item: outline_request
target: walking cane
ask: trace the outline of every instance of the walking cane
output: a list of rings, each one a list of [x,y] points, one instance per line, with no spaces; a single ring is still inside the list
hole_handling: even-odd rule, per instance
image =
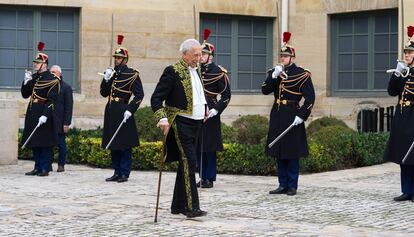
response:
[[[164,160],[166,145],[166,137],[168,136],[163,134],[162,148],[160,160],[159,173],[158,183],[157,194],[156,207],[155,214],[154,223],[158,223],[157,222],[158,211],[159,205],[160,189],[161,185],[162,169],[163,171]]]

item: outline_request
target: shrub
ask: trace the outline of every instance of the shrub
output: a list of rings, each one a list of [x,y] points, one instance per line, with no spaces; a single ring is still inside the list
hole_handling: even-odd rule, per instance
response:
[[[233,122],[232,125],[238,132],[238,142],[241,144],[263,144],[267,136],[268,128],[268,118],[258,115],[245,115],[247,116],[242,116]]]
[[[238,130],[235,128],[231,126],[224,124],[226,123],[221,123],[221,128],[223,143],[237,143],[238,139]]]
[[[159,128],[157,127],[156,126],[157,122],[152,110],[150,106],[146,106],[144,107],[139,109],[135,112],[134,116],[137,126],[141,141],[142,140],[152,142],[159,141],[162,139],[162,135]]]
[[[307,130],[307,134],[310,136],[319,131],[321,128],[330,126],[334,126],[349,127],[341,120],[337,119],[333,117],[323,117],[313,121],[308,125]]]

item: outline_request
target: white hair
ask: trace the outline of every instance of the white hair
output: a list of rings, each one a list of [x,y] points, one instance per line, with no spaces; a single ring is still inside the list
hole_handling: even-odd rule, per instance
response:
[[[184,41],[180,46],[180,47],[179,51],[184,54],[185,53],[189,51],[194,47],[201,47],[201,44],[195,39],[188,39]]]
[[[60,66],[58,65],[54,65],[49,69],[56,68],[57,71],[61,74],[62,74],[62,70]]]

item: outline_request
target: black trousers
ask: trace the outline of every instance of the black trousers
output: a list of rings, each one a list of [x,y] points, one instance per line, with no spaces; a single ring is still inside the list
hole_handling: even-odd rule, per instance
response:
[[[178,167],[171,209],[175,210],[180,209],[190,211],[200,208],[198,194],[195,177],[197,158],[196,151],[197,153],[197,143],[202,124],[202,120],[194,120],[179,116],[177,116],[175,123],[172,127],[174,130],[176,140],[181,154]]]

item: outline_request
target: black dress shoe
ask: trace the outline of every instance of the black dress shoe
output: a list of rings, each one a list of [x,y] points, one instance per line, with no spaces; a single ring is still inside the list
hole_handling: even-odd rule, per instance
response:
[[[296,195],[297,192],[296,189],[288,189],[287,194],[287,195],[292,196]]]
[[[212,181],[206,180],[206,181],[201,183],[201,188],[212,188],[214,186]]]
[[[116,181],[118,181],[119,177],[117,174],[115,174],[109,178],[106,179],[107,182]]]
[[[31,176],[36,175],[39,171],[36,169],[31,170],[33,171],[27,172],[24,174],[27,175]]]
[[[197,217],[206,216],[207,214],[207,212],[205,211],[199,210],[201,209],[195,209],[191,211],[187,211],[186,214],[187,218],[193,218]]]
[[[406,194],[403,194],[399,196],[394,198],[393,200],[399,202],[399,201],[403,201],[412,200],[412,197],[410,195]]]
[[[184,209],[171,209],[171,214],[177,215],[180,214],[186,215],[187,211]]]
[[[118,183],[127,182],[128,181],[128,177],[125,175],[121,175],[118,179],[117,181]]]
[[[64,172],[65,171],[64,166],[58,166],[57,172]]]
[[[49,172],[45,170],[41,170],[43,171],[37,173],[37,176],[42,176],[40,177],[48,176],[48,174]]]
[[[283,194],[287,192],[287,189],[282,187],[278,187],[277,189],[269,191],[269,194]]]

